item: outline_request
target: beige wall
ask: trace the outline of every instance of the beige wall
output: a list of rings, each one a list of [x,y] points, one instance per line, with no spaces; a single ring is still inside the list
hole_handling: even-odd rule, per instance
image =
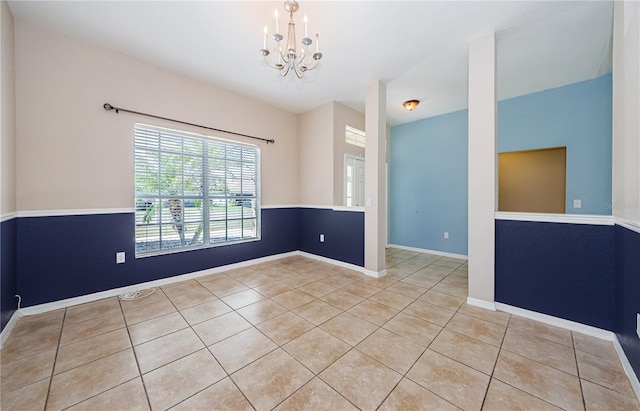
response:
[[[333,103],[328,103],[302,114],[299,119],[299,181],[300,205],[324,206],[328,207],[333,206]]]
[[[104,103],[246,134],[275,139],[275,144],[258,143],[252,140],[220,134],[221,137],[258,144],[261,148],[262,168],[262,205],[298,204],[298,161],[297,116],[241,95],[226,91],[135,59],[36,27],[16,19],[17,194],[18,211],[111,208],[132,208],[134,204],[133,143],[132,132],[134,123],[139,122],[207,134],[214,132],[122,113],[106,112],[102,107]]]
[[[0,182],[1,186],[0,201],[0,216],[16,212],[16,167],[15,158],[16,152],[15,145],[16,141],[15,126],[15,91],[14,78],[15,74],[14,63],[14,29],[13,18],[6,1],[1,1],[0,8],[1,53],[0,82],[0,93],[1,97],[0,106],[0,131],[1,135],[0,154]]]
[[[364,114],[333,101],[333,205],[344,206],[344,157],[346,153],[355,156],[364,157],[365,153],[365,148],[345,143],[345,128],[347,125],[364,131],[365,125],[365,118]]]
[[[615,1],[614,6],[613,74],[613,216],[622,218],[640,223],[640,67],[640,3],[633,1]]]

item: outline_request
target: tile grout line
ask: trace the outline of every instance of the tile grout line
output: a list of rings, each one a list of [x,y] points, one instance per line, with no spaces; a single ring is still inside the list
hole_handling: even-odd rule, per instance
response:
[[[44,408],[46,411],[51,391],[57,359],[59,351],[61,340],[62,335],[65,323],[67,308],[64,309],[64,311],[60,331],[58,338],[58,342],[56,348],[56,353],[54,357],[54,361],[52,369],[48,387],[45,401]]]
[[[161,290],[166,297],[176,310],[176,311],[183,319],[187,324],[189,329],[193,332],[203,345],[204,347],[179,358],[173,360],[147,372],[151,372],[178,361],[200,351],[205,350],[210,354],[223,371],[225,373],[225,377],[188,396],[177,403],[170,406],[172,408],[186,401],[218,383],[226,378],[230,379],[235,386],[235,383],[232,379],[227,371],[218,360],[197,332],[193,328],[193,327],[187,320],[171,299],[163,290]],[[215,297],[224,304],[228,306],[232,311],[229,312],[235,312],[235,310],[227,305],[224,301],[219,298],[212,292],[198,282],[196,281],[200,286],[206,289]],[[243,392],[237,387],[247,401],[251,404],[248,400]],[[149,397],[147,393],[147,398],[149,402],[150,409],[152,410]],[[213,318],[219,317],[229,313],[225,313]],[[185,309],[200,305],[198,304],[190,307],[186,307]],[[156,338],[156,339],[164,337],[164,336]],[[146,384],[145,386],[145,394],[146,392]],[[178,331],[181,331],[187,328],[185,328]],[[141,380],[142,378],[142,372],[141,374]],[[166,335],[173,334],[171,333]],[[239,334],[237,333],[233,335]],[[144,386],[144,379],[143,384]]]
[[[139,374],[139,377],[142,384],[146,400],[150,410],[152,409],[149,396],[148,394],[146,385],[144,380],[143,375],[137,355],[133,341],[130,334],[129,325],[126,320],[126,317],[124,313],[124,309],[121,301],[118,297],[118,304],[120,308],[125,324],[125,330],[126,328],[128,338],[131,345],[131,349],[135,359]]]
[[[454,313],[441,328],[440,330],[428,345],[424,351],[419,358],[418,358],[407,372],[407,375],[411,370],[422,357],[438,337],[445,329],[447,325],[448,325],[464,304],[464,303],[459,307],[458,307]],[[405,377],[419,386],[423,388],[434,395],[452,405],[459,408],[461,408],[447,399],[423,386],[423,385],[407,376]],[[475,370],[474,368],[460,362],[454,359],[440,353],[434,350],[431,350],[434,352],[460,364],[466,366]],[[437,285],[437,282],[434,286],[429,289],[430,290]]]
[[[574,332],[570,331],[572,345],[574,356],[574,358],[576,362],[576,368],[578,381],[580,389],[581,398],[583,407],[586,411],[586,402],[584,396],[584,392],[582,379],[580,373],[580,368],[577,356],[577,350],[573,333]]]
[[[437,338],[442,332],[451,320],[460,309],[461,306],[457,308],[453,315],[447,321],[443,327],[439,325],[426,320],[423,320],[417,317],[415,317],[408,313],[404,313],[404,309],[405,309],[427,293],[427,292],[431,290],[445,278],[455,272],[455,268],[453,271],[442,279],[437,282],[432,286],[428,288],[419,296],[414,299],[413,302],[408,305],[397,313],[383,324],[384,325],[379,326],[378,330],[374,331],[374,333],[380,329],[399,314],[402,313],[429,323],[441,327],[441,328],[435,336],[409,368],[407,370],[404,374],[401,374],[401,378],[399,380],[376,408],[379,409],[400,384],[405,378],[411,381],[437,397],[450,404],[457,407],[457,406],[445,398],[444,398],[418,383],[407,376],[408,374],[423,356],[426,351],[428,350],[431,345]],[[407,277],[414,274],[422,269],[427,267],[432,264],[430,264],[420,269],[419,269],[403,278]],[[394,331],[386,330],[391,332],[399,337],[405,338],[401,336],[393,332]],[[397,283],[403,280],[401,279],[395,282]],[[459,361],[449,358],[452,360],[457,362]],[[382,290],[386,290],[389,288],[387,287]],[[392,367],[388,367],[394,371]],[[365,355],[367,353],[362,353]],[[386,366],[385,364],[382,365]]]
[[[494,371],[492,373],[492,378],[512,388],[527,394],[544,402],[551,405],[551,406],[559,408],[559,406],[550,402],[550,401],[537,395],[518,387],[508,382],[493,376],[493,374],[497,365],[497,359],[494,367]],[[557,371],[562,372],[572,377],[576,377],[576,376],[558,368],[545,364],[533,359],[529,358],[507,349],[502,347],[502,343],[498,355],[498,359],[503,351],[510,353],[523,358],[527,360],[543,366],[551,368]],[[514,315],[510,314],[509,321],[505,330],[505,338]],[[524,334],[531,335],[533,334],[527,332],[514,329],[516,331]],[[559,344],[567,347],[569,346],[564,345],[548,339],[541,337],[547,341]],[[575,349],[574,354],[575,356]]]
[[[464,264],[459,265],[457,268],[434,265],[434,261],[419,269],[409,274],[402,273],[403,277],[399,278],[394,276],[393,282],[389,283],[379,291],[367,297],[356,296],[363,299],[358,303],[353,305],[345,310],[321,299],[322,298],[327,295],[341,290],[345,292],[350,292],[345,290],[345,287],[358,283],[368,285],[372,285],[374,284],[366,281],[368,278],[353,281],[340,287],[331,286],[337,288],[327,294],[318,297],[311,295],[314,299],[307,303],[318,301],[325,303],[340,310],[340,313],[317,325],[312,323],[313,327],[302,335],[312,331],[317,328],[325,332],[324,329],[320,328],[325,323],[344,313],[354,314],[350,313],[349,310],[367,300],[374,303],[383,305],[397,311],[396,313],[386,320],[380,325],[374,324],[376,328],[361,340],[356,345],[352,346],[349,344],[350,348],[348,350],[317,374],[312,371],[290,354],[283,347],[290,342],[289,340],[281,345],[274,342],[278,347],[257,359],[247,364],[233,373],[237,372],[271,353],[278,348],[281,348],[285,353],[291,357],[298,363],[313,374],[313,377],[296,390],[277,404],[281,404],[302,389],[316,377],[326,384],[342,398],[352,404],[349,400],[327,383],[320,377],[320,374],[330,367],[354,349],[386,367],[396,372],[393,368],[389,367],[372,357],[358,349],[357,346],[367,339],[373,334],[377,332],[401,313],[411,316],[413,318],[417,318],[428,323],[435,324],[430,321],[426,321],[418,317],[415,317],[410,314],[405,313],[404,310],[412,304],[418,301],[426,295],[429,291],[438,292],[442,292],[433,289],[441,283],[449,284],[456,287],[463,287],[457,284],[447,282],[446,279],[458,272],[461,272],[460,268],[464,266]],[[436,282],[419,295],[415,297],[409,296],[389,290],[389,288],[401,282],[408,285],[408,286],[424,288],[420,286],[402,281],[406,278],[432,265],[444,268],[451,269],[452,271]],[[378,408],[384,403],[395,390],[403,379],[406,378],[412,381],[407,375],[424,354],[431,346],[437,338],[441,335],[443,330],[448,326],[456,315],[461,314],[467,315],[469,314],[462,313],[461,310],[465,305],[463,302],[454,312],[454,313],[443,326],[436,324],[435,325],[441,327],[435,336],[404,374],[402,374],[400,379],[382,401],[378,406]],[[383,291],[387,291],[412,299],[411,303],[399,310],[395,308],[371,299],[371,298]],[[502,353],[512,352],[504,348],[505,339],[512,321],[513,316],[509,314],[509,319],[505,327],[501,342],[498,348],[498,353],[491,372],[489,375],[489,383],[484,394],[482,405],[484,405],[487,399],[490,383],[495,378],[494,374],[498,364],[498,359]],[[55,373],[55,368],[57,364],[59,353],[61,346],[61,337],[64,331],[67,312],[66,308],[63,315],[62,324],[58,337],[53,368],[50,377],[45,400],[45,407],[48,405],[50,398],[52,384]],[[305,276],[308,274],[312,274],[312,271],[317,270],[314,268],[304,270],[288,276],[272,280],[266,283],[257,285],[252,287],[234,278],[229,276],[229,278],[247,287],[247,290],[251,290],[258,292],[255,288],[281,281],[286,278],[290,278],[300,276]],[[575,339],[572,331],[571,336],[571,347],[574,351],[574,358],[576,362],[577,373],[578,373],[577,377],[580,384],[580,390],[583,407],[586,407],[586,400],[584,396],[583,383],[583,379],[580,375],[580,371],[577,358],[577,350],[575,346]],[[229,378],[237,389],[241,392],[245,399],[253,406],[244,393],[235,383],[226,369],[224,369],[215,356],[196,332],[193,328],[195,324],[191,325],[188,321],[186,328],[190,328],[196,335],[216,361],[224,371],[226,375],[226,378]],[[142,378],[142,374],[133,343],[128,325],[125,318],[125,325],[131,346],[132,351],[138,367],[140,377],[143,383],[143,384],[147,401],[150,407],[150,400],[144,384],[144,380]],[[260,302],[261,301],[270,301],[279,305],[279,304],[266,295],[260,293],[265,299],[240,307],[237,309],[230,308],[232,313],[233,312],[245,319],[238,311],[239,310]],[[292,290],[298,290],[303,293],[304,291],[300,289],[310,284],[311,284],[323,281],[327,276],[302,284],[292,288]],[[259,331],[263,335],[271,341],[274,341],[258,328],[258,325],[270,320],[271,318],[256,324],[249,321],[250,327]],[[551,403],[526,391],[522,390],[507,383],[501,380],[498,380],[513,388],[546,402],[545,403],[551,404]],[[574,375],[555,367],[544,364],[524,356],[522,357],[539,364],[547,366],[555,370],[561,371],[567,374],[575,377]],[[278,315],[282,315],[291,312],[298,317],[306,321],[309,321],[307,319],[298,314],[293,311],[295,309],[289,309],[286,307],[282,307],[288,310]],[[85,401],[128,382],[133,380],[129,380],[114,387],[85,399],[79,402],[80,403]],[[179,403],[183,402],[216,384],[217,382],[180,401]],[[182,318],[186,321],[182,313],[175,305],[173,301],[167,295],[167,298]],[[214,293],[206,287],[198,282],[199,285],[203,287],[215,297],[226,305],[226,303]],[[401,264],[419,256],[419,253],[395,264],[390,267]],[[617,390],[602,386],[602,385],[594,381],[594,384],[612,391],[619,394],[624,394]],[[412,341],[392,331],[385,328],[385,330],[394,334],[395,335],[408,341]],[[456,362],[475,370],[476,369],[467,365],[445,355],[448,358]],[[226,338],[220,341],[228,340],[227,339],[237,335],[242,332],[246,331],[248,329],[245,329]],[[122,304],[119,303],[121,313],[124,317],[124,310]],[[469,316],[475,320],[482,320],[484,319],[471,315]],[[443,294],[456,298],[460,297],[444,292]],[[434,303],[434,306],[441,308],[449,309],[448,307],[444,307]],[[355,316],[360,320],[367,322],[369,321],[358,316]],[[203,302],[187,308],[191,308],[205,303],[207,301]],[[442,398],[438,395],[427,389],[427,391],[435,395],[439,398]],[[148,321],[160,317],[155,317],[144,321]],[[99,335],[105,334],[107,332],[101,332]],[[287,268],[288,271],[293,272],[290,268]],[[520,331],[524,333],[528,334],[530,332]],[[443,398],[447,403],[451,403],[449,401]],[[162,337],[162,336],[154,338],[154,340]],[[334,335],[329,332],[329,334],[336,338]],[[478,338],[472,337],[475,341]],[[552,339],[547,341],[555,342]],[[246,290],[242,290],[235,293],[241,292]],[[338,340],[343,341],[339,337]],[[77,342],[87,340],[84,339]],[[162,366],[168,365],[166,363]],[[483,371],[477,370],[476,371],[482,372]],[[217,316],[210,319],[219,317]],[[142,321],[136,324],[144,322]],[[211,319],[204,320],[208,321]],[[233,293],[229,295],[236,294]],[[419,383],[418,385],[422,387]],[[339,273],[336,273],[337,276]],[[513,354],[520,355],[515,353]],[[175,360],[169,363],[176,361]],[[304,304],[300,306],[306,305]],[[276,316],[272,318],[278,317]],[[295,338],[301,337],[299,336]]]
[[[506,336],[512,316],[510,313],[504,332],[495,361],[490,374],[490,379],[485,392],[481,406],[481,410],[483,406],[484,407],[492,381],[494,378],[495,369],[496,369],[503,347]]]

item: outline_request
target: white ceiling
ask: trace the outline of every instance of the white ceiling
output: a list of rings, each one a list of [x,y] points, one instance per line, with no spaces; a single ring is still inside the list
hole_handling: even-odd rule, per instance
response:
[[[300,11],[295,16],[300,39],[303,13],[309,15],[309,32],[319,32],[323,57],[320,68],[308,73],[302,81],[291,75],[281,79],[274,70],[267,67],[258,51],[262,46],[262,29],[266,23],[273,33],[273,10],[279,8],[281,28],[286,25],[281,1],[9,1],[15,19],[29,21],[266,102],[295,113],[301,113],[331,101],[337,101],[364,113],[365,86],[379,79],[387,83],[387,113],[389,126],[466,108],[467,102],[467,54],[469,41],[495,30],[498,41],[498,98],[503,99],[594,78],[611,71],[611,39],[613,6],[611,1],[300,1]],[[423,103],[413,112],[406,112],[400,104],[407,99],[419,99]]]

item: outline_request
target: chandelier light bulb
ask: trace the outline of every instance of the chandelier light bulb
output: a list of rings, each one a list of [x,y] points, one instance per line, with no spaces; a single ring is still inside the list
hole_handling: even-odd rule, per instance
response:
[[[266,49],[267,45],[267,41],[268,29],[266,24],[264,27],[263,45],[263,49]]]
[[[304,37],[307,38],[308,36],[308,18],[306,14],[304,16]]]

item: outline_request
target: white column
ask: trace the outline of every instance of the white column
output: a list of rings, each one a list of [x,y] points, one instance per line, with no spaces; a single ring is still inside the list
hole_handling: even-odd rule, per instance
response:
[[[468,105],[468,249],[469,267],[469,292],[468,303],[490,309],[495,309],[495,222],[496,200],[496,164],[497,160],[496,147],[496,59],[495,32],[471,42],[469,46]]]
[[[367,86],[365,108],[365,133],[366,137],[365,154],[365,274],[376,277],[381,277],[386,274],[385,263],[386,227],[385,170],[386,148],[386,84],[380,81]]]
[[[613,37],[613,187],[612,206],[613,216],[617,219],[623,219],[633,224],[640,224],[640,80],[640,3],[631,1],[614,1]]]

